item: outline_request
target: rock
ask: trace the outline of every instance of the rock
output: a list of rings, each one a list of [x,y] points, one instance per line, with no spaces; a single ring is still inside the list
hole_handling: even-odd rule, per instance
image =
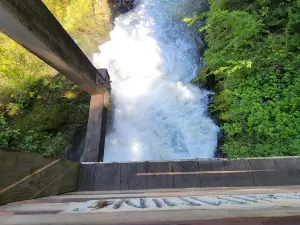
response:
[[[113,8],[115,12],[124,13],[128,12],[129,11],[134,8],[135,2],[135,0],[114,0],[113,3]]]
[[[101,200],[97,202],[97,208],[100,209],[105,207],[108,206],[108,202],[106,201],[101,201]]]
[[[98,201],[94,204],[87,207],[88,208],[90,208],[94,210],[100,209],[105,207],[109,205],[107,201],[100,200]]]

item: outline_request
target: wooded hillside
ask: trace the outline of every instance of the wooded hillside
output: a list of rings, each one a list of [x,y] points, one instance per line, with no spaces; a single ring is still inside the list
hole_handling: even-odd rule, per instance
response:
[[[300,14],[300,0],[210,0],[210,12],[185,20],[191,25],[195,20],[206,18],[207,22],[205,27],[199,30],[204,31],[207,48],[204,58],[208,65],[195,81],[205,82],[207,78],[216,80],[215,90],[216,94],[211,105],[210,110],[220,121],[224,135],[225,143],[222,147],[223,152],[229,157],[300,155]]]

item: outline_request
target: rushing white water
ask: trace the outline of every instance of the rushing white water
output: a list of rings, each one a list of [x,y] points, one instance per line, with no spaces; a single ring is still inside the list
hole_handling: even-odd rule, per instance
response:
[[[140,4],[132,11],[117,18],[115,22],[115,27],[111,34],[111,40],[100,47],[101,53],[94,56],[95,65],[108,68],[112,83],[113,121],[112,128],[107,132],[104,157],[104,162],[121,161],[164,160],[200,158],[212,158],[217,145],[217,134],[219,129],[207,115],[208,92],[188,83],[198,71],[199,59],[197,52],[197,33],[183,24],[182,19],[201,7],[201,0],[141,0]]]

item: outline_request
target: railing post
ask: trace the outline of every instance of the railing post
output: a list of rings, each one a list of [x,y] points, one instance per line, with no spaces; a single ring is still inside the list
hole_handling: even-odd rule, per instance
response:
[[[110,93],[107,90],[107,92],[99,94],[92,95],[91,98],[90,105],[89,116],[86,135],[85,142],[84,152],[81,161],[86,162],[96,162],[103,161],[104,154],[105,140],[106,132],[107,114],[107,110],[106,106],[108,105],[108,101]],[[109,75],[106,69],[99,69],[98,71],[104,76],[109,78]],[[103,86],[110,91],[110,84],[108,83]]]

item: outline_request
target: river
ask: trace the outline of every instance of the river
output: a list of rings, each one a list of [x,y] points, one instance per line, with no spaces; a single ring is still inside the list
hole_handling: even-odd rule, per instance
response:
[[[94,61],[97,67],[106,67],[111,77],[112,85],[113,120],[110,128],[107,133],[105,145],[104,162],[140,161],[149,160],[169,160],[203,158],[213,158],[217,145],[217,137],[219,129],[209,117],[207,110],[209,101],[208,97],[210,93],[190,83],[201,68],[197,47],[201,40],[197,31],[187,27],[182,21],[184,17],[189,16],[202,7],[202,1],[198,0],[141,0],[134,10],[119,16],[115,21],[115,26],[111,34],[111,40],[100,46],[101,54],[94,54]]]

